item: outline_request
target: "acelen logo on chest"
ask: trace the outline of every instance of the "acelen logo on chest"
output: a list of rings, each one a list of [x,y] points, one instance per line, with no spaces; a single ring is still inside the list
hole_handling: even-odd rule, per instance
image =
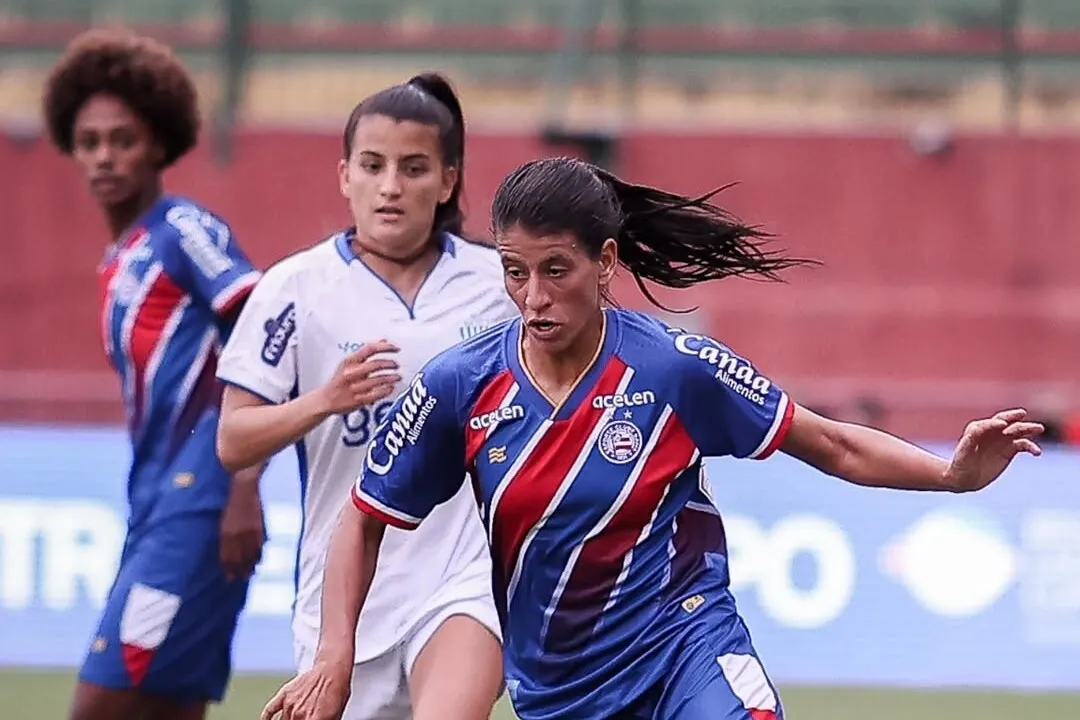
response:
[[[592,407],[598,409],[615,409],[636,407],[654,404],[656,401],[655,393],[650,390],[646,390],[625,394],[620,394],[598,395],[592,402]]]
[[[471,417],[468,422],[469,426],[472,430],[479,431],[484,430],[497,425],[502,422],[520,419],[525,417],[524,408],[520,405],[509,405],[511,406],[501,407],[493,411]]]
[[[370,471],[378,475],[385,475],[391,470],[396,459],[406,444],[415,445],[428,418],[438,402],[437,398],[430,394],[423,381],[423,372],[416,375],[409,386],[395,404],[394,410],[387,419],[384,436],[369,446],[367,466]],[[376,460],[376,450],[385,450],[386,457],[384,461]],[[383,432],[381,427],[376,435]]]

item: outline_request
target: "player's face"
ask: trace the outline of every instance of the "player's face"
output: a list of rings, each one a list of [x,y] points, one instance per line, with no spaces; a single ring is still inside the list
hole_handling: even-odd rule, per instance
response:
[[[356,127],[351,157],[339,163],[340,191],[349,203],[361,244],[386,257],[400,259],[415,257],[430,239],[436,207],[449,199],[457,179],[457,169],[443,165],[441,158],[438,127],[410,121],[398,121],[382,115],[369,115],[361,118]]]
[[[592,257],[572,233],[567,232],[544,235],[531,233],[517,225],[501,233],[496,240],[503,266],[506,289],[522,315],[527,336],[555,353],[571,347],[598,315],[604,292],[613,278],[617,260],[615,240],[606,240],[598,257]]]
[[[121,205],[131,200],[155,182],[163,153],[154,141],[148,126],[121,100],[109,94],[99,94],[91,97],[83,104],[76,116],[73,129],[73,156],[87,180],[92,194],[101,205],[107,208]]]

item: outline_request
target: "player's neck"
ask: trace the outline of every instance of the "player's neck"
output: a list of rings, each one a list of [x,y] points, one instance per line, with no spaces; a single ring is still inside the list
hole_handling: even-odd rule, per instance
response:
[[[369,248],[365,247],[354,239],[350,244],[353,251],[375,275],[388,285],[410,306],[414,303],[421,286],[440,258],[443,250],[431,242],[418,254],[406,259],[397,259],[385,256]]]
[[[127,200],[106,209],[106,215],[112,237],[114,242],[121,242],[125,236],[139,219],[161,196],[162,190],[160,183],[152,183],[144,191],[137,193]]]
[[[524,347],[525,364],[534,381],[540,385],[545,395],[558,404],[573,390],[576,383],[586,372],[597,356],[599,347],[603,341],[604,327],[604,318],[601,311],[583,330],[573,344],[557,354],[550,353],[540,348],[533,347],[526,336]]]

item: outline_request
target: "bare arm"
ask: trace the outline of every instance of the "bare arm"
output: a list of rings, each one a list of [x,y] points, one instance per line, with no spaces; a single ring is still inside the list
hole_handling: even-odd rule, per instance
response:
[[[355,635],[360,611],[367,596],[375,573],[378,554],[386,527],[383,522],[358,510],[349,503],[343,509],[331,540],[324,569],[320,635],[315,662],[324,662],[350,671],[354,661]]]
[[[790,429],[781,447],[783,451],[828,474],[858,485],[908,490],[954,490],[947,478],[949,462],[912,444],[874,428],[836,421],[821,416],[801,406],[797,405]]]
[[[271,404],[254,394],[234,385],[226,386],[217,438],[217,452],[224,466],[231,471],[264,462],[281,450],[295,443],[330,416],[372,404],[388,396],[399,379],[396,362],[378,355],[397,351],[397,347],[385,340],[365,345],[358,351],[344,358],[334,374],[326,384],[281,404]]]
[[[227,386],[222,403],[222,415],[217,434],[217,452],[222,463],[230,472],[239,473],[245,468],[264,463],[281,450],[298,441],[331,414],[331,407],[324,394],[316,390],[279,405],[270,404],[256,395],[236,386]]]
[[[236,471],[232,471],[232,482],[234,486],[253,487],[257,490],[260,479],[266,468],[267,463],[259,463]]]
[[[228,501],[221,518],[220,559],[228,580],[251,576],[260,560],[265,539],[265,533],[259,485],[260,478],[265,468],[265,463],[239,470],[233,474]]]
[[[790,429],[782,445],[783,451],[829,474],[859,485],[894,489],[968,492],[982,489],[998,478],[1018,453],[1039,455],[1042,451],[1034,441],[1043,431],[1043,425],[1026,421],[1027,413],[1022,408],[1002,411],[989,418],[973,421],[965,428],[951,460],[947,461],[908,442],[873,428],[830,420],[797,405]]]

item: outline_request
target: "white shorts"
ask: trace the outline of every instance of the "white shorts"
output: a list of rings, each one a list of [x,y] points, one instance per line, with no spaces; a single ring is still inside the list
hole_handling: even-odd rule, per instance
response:
[[[412,720],[412,710],[408,685],[408,678],[420,653],[444,621],[455,615],[463,615],[472,618],[491,631],[496,638],[501,638],[499,618],[491,597],[487,596],[452,600],[436,607],[425,615],[399,643],[382,655],[354,666],[351,687],[351,697],[340,720]],[[294,642],[298,671],[303,673],[312,667],[316,647]]]

